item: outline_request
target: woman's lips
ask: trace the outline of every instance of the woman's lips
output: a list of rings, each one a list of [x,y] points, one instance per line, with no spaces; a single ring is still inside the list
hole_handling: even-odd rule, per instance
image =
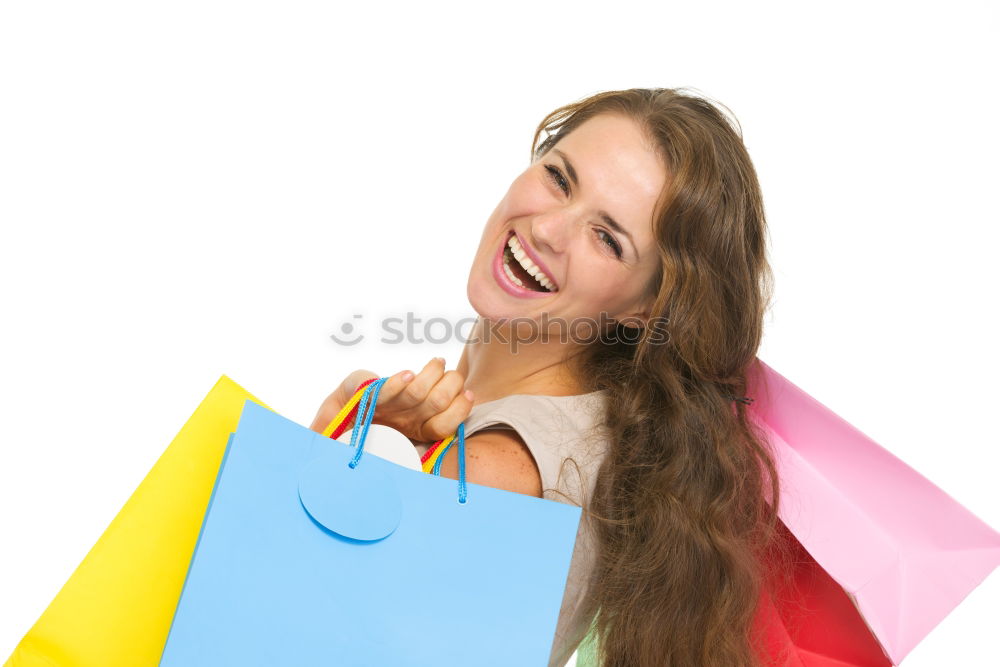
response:
[[[514,296],[521,298],[535,298],[544,297],[554,292],[542,291],[535,291],[518,285],[510,280],[503,268],[503,256],[509,240],[512,234],[508,234],[499,248],[492,264],[492,269],[493,277],[503,290]]]

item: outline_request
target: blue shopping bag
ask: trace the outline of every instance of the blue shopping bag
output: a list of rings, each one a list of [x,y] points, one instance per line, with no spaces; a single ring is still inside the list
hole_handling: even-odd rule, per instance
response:
[[[370,418],[384,377],[363,396],[350,445],[325,437],[249,401],[245,404],[236,433],[230,439],[161,660],[160,666],[276,665],[413,666],[481,665],[528,666],[547,664],[581,513],[580,507],[465,482],[463,426],[458,431],[459,481],[427,474],[363,453]]]

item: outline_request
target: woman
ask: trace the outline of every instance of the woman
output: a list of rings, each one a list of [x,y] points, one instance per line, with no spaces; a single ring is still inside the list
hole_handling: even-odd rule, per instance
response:
[[[480,316],[456,370],[445,372],[443,359],[432,360],[417,376],[407,371],[392,376],[382,390],[374,420],[404,432],[422,450],[466,421],[468,481],[584,506],[584,512],[549,665],[563,665],[594,621],[601,665],[760,665],[753,635],[755,606],[771,576],[764,563],[773,563],[778,489],[772,456],[745,416],[746,376],[761,341],[763,317],[771,296],[771,273],[766,259],[764,210],[756,174],[737,127],[714,103],[678,89],[634,89],[597,94],[549,113],[535,132],[530,166],[516,178],[488,220],[468,280],[468,298]],[[312,428],[321,430],[361,382],[377,374],[359,370],[325,401]],[[458,478],[454,447],[443,460],[442,475]]]

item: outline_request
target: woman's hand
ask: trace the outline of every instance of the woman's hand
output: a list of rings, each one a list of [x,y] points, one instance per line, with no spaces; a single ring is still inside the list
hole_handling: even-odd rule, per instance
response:
[[[456,371],[446,371],[443,358],[434,358],[416,375],[409,371],[403,371],[389,378],[380,391],[372,422],[391,427],[407,436],[414,444],[435,442],[454,433],[458,425],[467,418],[473,405],[473,394],[464,389],[464,377]],[[365,380],[380,377],[371,371],[360,370],[353,373],[324,401],[311,428],[319,433],[323,430]]]
[[[322,433],[353,395],[360,384],[369,379],[381,377],[370,370],[360,369],[348,375],[340,385],[322,403],[310,428],[311,430]]]

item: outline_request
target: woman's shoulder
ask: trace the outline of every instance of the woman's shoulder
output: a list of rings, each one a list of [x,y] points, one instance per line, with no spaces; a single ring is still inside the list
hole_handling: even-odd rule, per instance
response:
[[[515,405],[519,408],[530,406],[540,406],[542,410],[570,413],[578,413],[582,408],[585,412],[594,406],[603,408],[607,398],[607,390],[598,390],[587,393],[568,395],[522,394],[512,394],[496,399],[474,405],[472,409],[472,414],[482,415],[500,411],[511,405]]]
[[[530,450],[515,430],[498,430],[484,429],[466,440],[466,478],[468,482],[542,498],[542,475],[534,463]],[[445,477],[458,479],[458,462],[456,448],[451,447],[442,456],[440,474]]]
[[[544,489],[559,491],[555,496],[546,493],[545,497],[580,504],[583,493],[592,487],[596,470],[606,453],[608,440],[604,425],[607,394],[602,390],[584,394],[560,395],[514,394],[474,406],[466,421],[465,432],[467,437],[477,432],[498,429],[513,429],[524,442],[534,459],[539,471]]]
[[[571,395],[514,394],[473,406],[465,424],[465,433],[469,434],[482,429],[497,426],[511,426],[521,431],[523,427],[542,439],[554,439],[556,444],[567,441],[567,437],[580,433],[590,434],[601,429],[605,422],[607,393],[604,389],[588,393]]]

